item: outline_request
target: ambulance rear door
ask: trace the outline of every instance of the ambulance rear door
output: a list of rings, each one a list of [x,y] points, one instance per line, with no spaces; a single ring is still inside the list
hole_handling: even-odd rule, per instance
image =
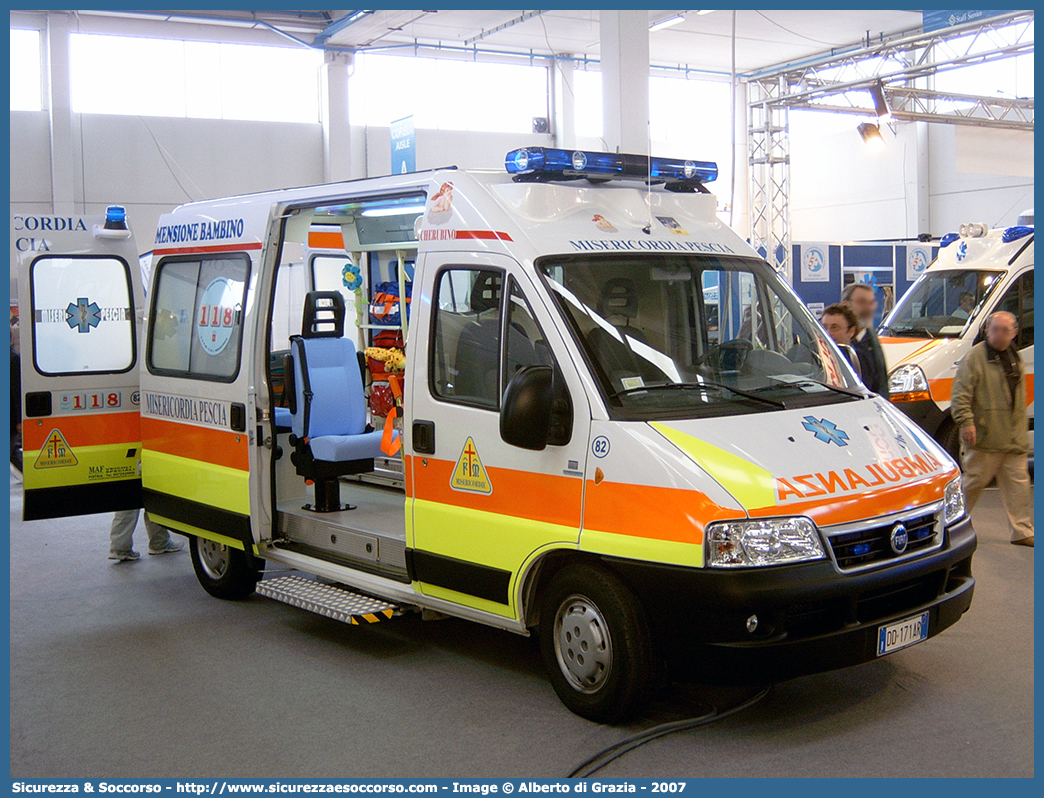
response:
[[[137,249],[123,209],[111,207],[105,215],[56,215],[12,214],[12,274],[17,280],[17,297],[24,490],[23,520],[34,520],[141,507],[139,399],[138,363],[143,297]]]

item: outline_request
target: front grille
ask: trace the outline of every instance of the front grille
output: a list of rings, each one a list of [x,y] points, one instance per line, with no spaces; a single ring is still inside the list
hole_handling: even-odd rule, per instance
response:
[[[792,605],[787,612],[787,630],[790,637],[795,638],[825,634],[842,628],[846,621],[846,602],[842,600],[826,600]]]
[[[898,584],[866,593],[860,596],[856,606],[856,617],[859,623],[867,623],[908,612],[931,602],[939,595],[945,585],[947,571],[940,571]]]
[[[791,640],[831,633],[851,624],[867,624],[911,612],[932,602],[942,593],[955,589],[957,585],[951,578],[955,572],[970,573],[970,567],[961,565],[954,568],[937,571],[908,580],[867,591],[854,596],[837,598],[794,604],[787,608],[786,629]]]
[[[829,542],[839,569],[848,570],[894,559],[898,556],[893,551],[890,544],[890,536],[896,522],[890,522],[883,525],[829,536]],[[936,518],[934,512],[901,521],[907,530],[908,544],[903,556],[931,547],[937,541]]]

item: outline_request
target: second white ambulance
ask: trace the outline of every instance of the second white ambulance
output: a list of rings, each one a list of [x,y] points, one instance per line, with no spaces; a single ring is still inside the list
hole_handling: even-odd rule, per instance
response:
[[[950,415],[950,397],[958,366],[971,347],[983,339],[985,322],[992,312],[1011,311],[1020,326],[1015,344],[1026,368],[1026,386],[1032,457],[1034,392],[1034,227],[1027,223],[990,231],[985,224],[962,224],[960,232],[944,236],[938,257],[910,288],[882,324],[880,336],[890,374],[891,401],[934,437],[955,460],[959,457],[960,435]]]

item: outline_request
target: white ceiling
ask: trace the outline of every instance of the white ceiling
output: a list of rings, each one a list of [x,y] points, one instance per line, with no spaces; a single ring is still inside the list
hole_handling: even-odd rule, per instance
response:
[[[869,36],[874,37],[920,28],[920,12],[876,10],[799,11],[791,10],[736,10],[736,67],[740,74],[856,43]],[[516,19],[526,12],[519,10],[477,10],[409,11],[379,10],[342,29],[329,40],[328,44],[350,47],[376,47],[413,42],[461,45],[471,38]],[[599,10],[552,10],[483,38],[475,44],[481,48],[599,56]],[[690,10],[682,23],[649,34],[651,62],[658,64],[681,64],[710,71],[729,72],[731,58],[732,10],[719,10],[702,15]],[[678,11],[648,11],[650,24],[679,13]],[[327,12],[336,20],[349,12]]]
[[[649,34],[651,64],[681,66],[725,74],[730,71],[733,13],[736,17],[736,69],[742,74],[860,43],[864,38],[920,30],[920,11],[874,10],[717,10],[707,13],[649,10],[649,25],[683,12],[684,22]],[[541,13],[518,10],[376,10],[337,31],[325,44],[345,48],[386,48],[417,43],[497,51],[599,57],[599,10],[554,10]],[[213,21],[197,28],[211,30],[208,37],[217,35],[222,25],[234,24],[286,44],[287,40],[257,26],[266,23],[309,44],[327,25],[355,12],[344,10],[312,11],[271,10],[257,11],[156,11],[145,12],[127,11],[79,11],[79,15],[103,15],[110,18],[163,19],[183,24]],[[535,15],[492,34],[492,30],[519,19],[524,14]]]

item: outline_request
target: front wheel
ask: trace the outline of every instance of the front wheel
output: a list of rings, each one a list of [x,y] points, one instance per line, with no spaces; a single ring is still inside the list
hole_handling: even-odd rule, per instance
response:
[[[595,722],[616,723],[633,716],[646,704],[659,681],[660,667],[643,609],[629,589],[611,572],[599,566],[577,565],[568,567],[553,576],[542,600],[539,631],[542,653],[549,679],[561,701],[573,712]]]
[[[959,466],[963,467],[961,464],[961,448],[960,431],[956,424],[951,420],[945,423],[939,435],[938,440],[940,444]]]
[[[192,536],[190,542],[190,550],[193,567],[198,580],[203,588],[214,597],[231,600],[239,600],[247,597],[253,593],[261,576],[260,570],[252,567],[249,563],[245,552],[232,548],[213,540]],[[264,561],[260,561],[262,570]]]

